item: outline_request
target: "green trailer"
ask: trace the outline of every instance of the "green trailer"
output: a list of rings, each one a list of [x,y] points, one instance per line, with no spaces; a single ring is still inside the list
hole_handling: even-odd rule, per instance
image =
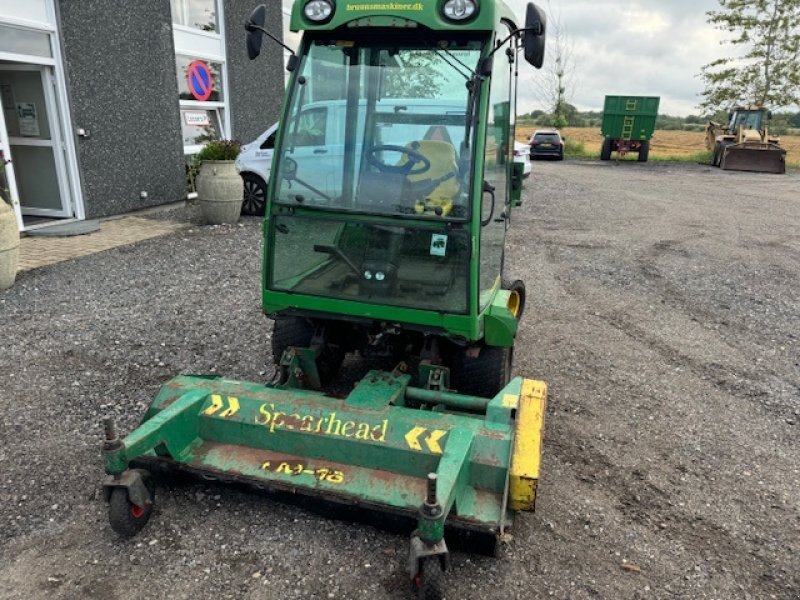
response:
[[[259,488],[304,495],[362,510],[410,517],[414,525],[408,556],[409,576],[419,598],[442,599],[442,576],[449,557],[445,529],[503,541],[517,511],[535,509],[547,388],[543,382],[511,375],[514,342],[525,303],[525,285],[504,278],[504,244],[515,201],[513,149],[518,57],[540,69],[544,55],[545,20],[543,10],[529,3],[524,26],[501,0],[444,0],[403,3],[375,3],[371,0],[296,0],[289,28],[304,33],[296,54],[290,48],[289,76],[266,199],[261,287],[263,312],[275,321],[271,338],[276,377],[270,382],[245,382],[214,376],[177,376],[164,385],[137,429],[120,439],[111,421],[105,426],[105,488],[111,527],[123,537],[136,534],[153,512],[155,489],[146,467],[163,464],[216,480],[250,483]],[[347,392],[337,375],[346,354],[356,354],[375,367]],[[264,4],[246,22],[248,55],[256,59],[268,29]]]
[[[605,99],[601,133],[604,138],[601,151],[601,160],[607,161],[611,158],[612,152],[617,152],[620,158],[629,152],[638,152],[638,162],[646,162],[649,156],[650,142],[654,132],[660,101],[660,97],[628,96],[606,96]]]

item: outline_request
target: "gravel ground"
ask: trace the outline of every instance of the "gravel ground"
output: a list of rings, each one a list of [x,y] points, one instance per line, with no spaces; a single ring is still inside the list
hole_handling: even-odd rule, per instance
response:
[[[529,283],[528,307],[516,353],[515,372],[551,382],[544,467],[537,512],[519,517],[512,541],[497,559],[454,553],[447,598],[754,598],[800,598],[800,228],[800,178],[727,173],[700,167],[578,162],[560,163],[536,162],[523,207],[515,212],[508,247],[509,270]],[[235,227],[202,227],[22,274],[14,288],[0,295],[2,410],[0,417],[0,599],[95,598],[407,598],[406,537],[356,523],[335,521],[253,492],[194,480],[161,482],[156,512],[147,528],[133,541],[120,540],[110,531],[99,485],[102,478],[99,419],[114,414],[122,431],[133,429],[161,383],[179,372],[216,372],[253,381],[266,378],[271,324],[259,310],[260,222],[250,219]],[[191,210],[159,215],[191,219]]]

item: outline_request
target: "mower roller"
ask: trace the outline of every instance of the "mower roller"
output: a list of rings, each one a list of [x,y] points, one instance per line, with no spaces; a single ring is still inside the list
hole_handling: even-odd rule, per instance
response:
[[[511,376],[514,342],[525,304],[525,285],[503,278],[504,244],[513,205],[513,150],[518,49],[536,69],[543,65],[545,20],[541,9],[529,3],[524,28],[516,27],[513,14],[499,0],[452,0],[403,4],[375,4],[370,0],[297,0],[291,16],[291,30],[304,32],[300,47],[287,63],[290,73],[272,165],[263,230],[262,309],[275,321],[271,338],[275,375],[270,383],[241,382],[216,376],[177,376],[163,386],[138,428],[121,440],[112,421],[105,422],[105,492],[112,529],[125,537],[139,532],[152,514],[155,488],[148,469],[163,464],[225,482],[247,482],[263,489],[301,494],[379,514],[411,518],[415,523],[407,565],[419,598],[442,598],[442,572],[450,560],[444,532],[454,529],[501,540],[518,510],[534,510],[538,482],[547,388],[543,382]],[[343,394],[338,369],[349,352],[375,366]],[[256,8],[246,26],[249,58],[258,57],[265,31],[266,8]]]

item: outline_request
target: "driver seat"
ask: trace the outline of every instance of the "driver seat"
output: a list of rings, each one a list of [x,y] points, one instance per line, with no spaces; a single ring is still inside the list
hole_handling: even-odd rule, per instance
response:
[[[409,143],[406,147],[423,155],[430,163],[430,168],[422,173],[406,175],[406,180],[410,185],[412,192],[416,188],[424,197],[415,201],[415,213],[435,215],[438,207],[443,217],[449,215],[453,208],[454,200],[459,190],[457,159],[456,151],[453,145],[447,141],[429,140],[422,140]],[[402,166],[408,162],[408,156],[404,154],[397,166]]]

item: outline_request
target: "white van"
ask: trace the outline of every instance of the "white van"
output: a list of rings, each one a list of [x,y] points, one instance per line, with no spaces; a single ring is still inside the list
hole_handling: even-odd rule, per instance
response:
[[[278,123],[275,123],[264,132],[254,141],[241,147],[241,151],[235,162],[235,168],[242,178],[244,189],[243,193],[242,214],[247,215],[264,215],[267,187],[278,128]]]

